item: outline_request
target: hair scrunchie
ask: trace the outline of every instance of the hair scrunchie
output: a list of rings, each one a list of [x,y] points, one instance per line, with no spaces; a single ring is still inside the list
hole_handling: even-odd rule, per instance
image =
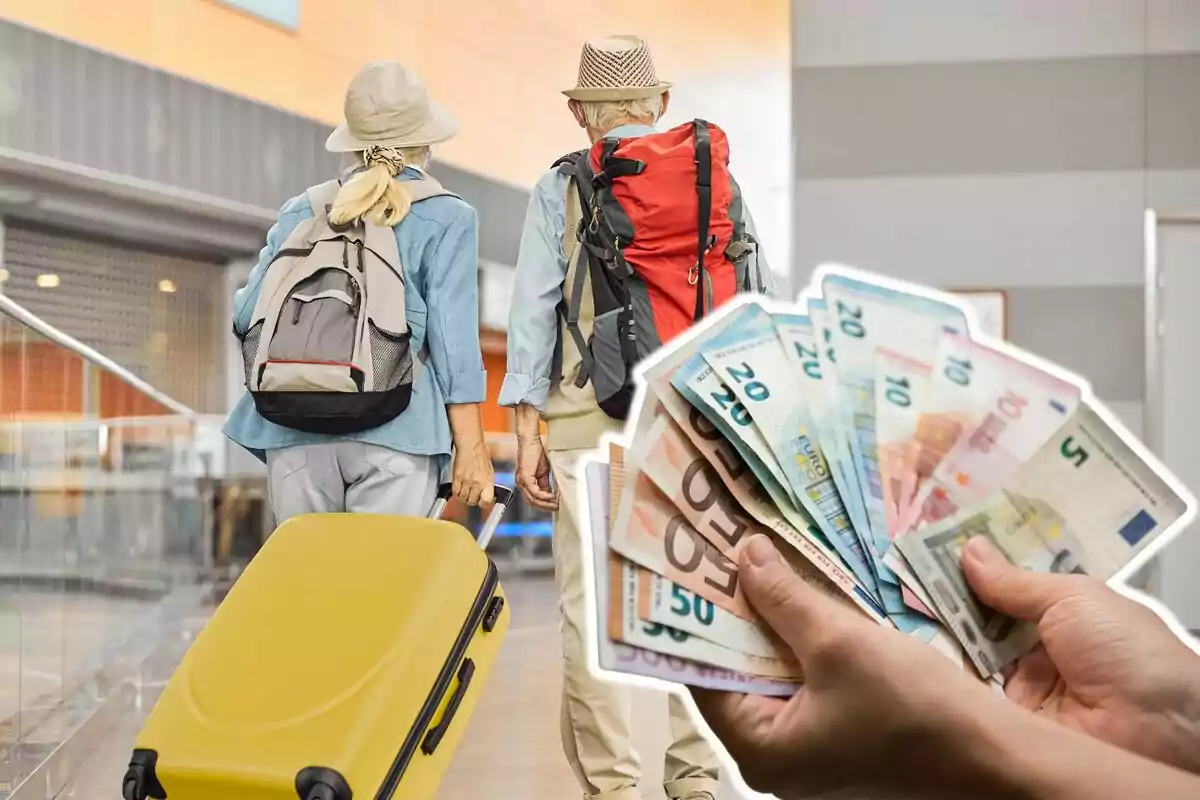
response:
[[[405,159],[400,150],[391,147],[371,146],[364,151],[363,156],[365,167],[370,168],[377,164],[384,165],[391,176],[396,177],[406,166]]]

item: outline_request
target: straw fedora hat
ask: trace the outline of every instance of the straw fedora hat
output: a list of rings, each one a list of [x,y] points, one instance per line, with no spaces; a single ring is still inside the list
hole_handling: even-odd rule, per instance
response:
[[[362,151],[372,146],[395,147],[418,147],[436,144],[452,138],[458,131],[458,123],[448,110],[430,100],[424,83],[419,76],[400,63],[392,61],[376,61],[365,66],[350,82],[344,101],[344,122],[333,131],[326,143],[327,150],[337,153]]]
[[[671,83],[659,80],[648,44],[642,37],[631,35],[616,35],[588,40],[582,50],[576,87],[562,92],[569,98],[582,101],[614,101],[647,99],[663,94],[671,87]]]

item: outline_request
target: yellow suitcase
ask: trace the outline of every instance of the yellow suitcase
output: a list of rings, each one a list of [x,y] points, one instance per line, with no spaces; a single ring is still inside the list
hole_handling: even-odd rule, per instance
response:
[[[483,551],[512,496],[509,489],[496,486],[497,502],[477,542],[462,526],[440,520],[450,489],[442,486],[430,519],[346,514],[310,515],[289,520],[268,539],[187,653],[149,717],[139,737],[123,786],[124,800],[421,800],[433,797],[477,701],[508,627],[509,616],[496,567]]]

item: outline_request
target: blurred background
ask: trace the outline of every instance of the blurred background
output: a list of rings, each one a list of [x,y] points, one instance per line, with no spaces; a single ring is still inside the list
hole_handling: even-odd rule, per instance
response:
[[[141,715],[215,602],[272,528],[260,465],[222,440],[218,426],[243,389],[230,309],[282,201],[333,174],[337,161],[322,149],[352,74],[370,59],[399,59],[416,68],[462,123],[462,135],[436,150],[433,173],[480,211],[481,318],[491,397],[486,422],[500,480],[512,482],[511,414],[493,404],[505,371],[505,328],[520,226],[533,182],[558,156],[586,144],[559,91],[573,84],[580,47],[587,36],[628,31],[648,37],[662,77],[675,83],[668,124],[703,115],[729,131],[735,171],[755,216],[769,261],[782,284],[799,289],[819,262],[837,261],[958,292],[977,303],[991,330],[1090,379],[1096,392],[1194,488],[1200,487],[1200,428],[1194,420],[1200,285],[1200,2],[1183,0],[494,0],[0,0],[0,798],[113,798]],[[518,505],[493,543],[514,605],[516,626],[467,740],[441,796],[556,798],[578,793],[558,746],[558,648],[546,518]],[[1182,539],[1138,580],[1200,629],[1199,548]],[[635,705],[650,787],[666,735],[665,702],[651,696]]]

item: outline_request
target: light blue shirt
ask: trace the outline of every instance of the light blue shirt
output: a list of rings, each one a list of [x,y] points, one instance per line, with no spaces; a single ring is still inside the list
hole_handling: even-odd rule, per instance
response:
[[[437,196],[415,204],[395,229],[405,283],[405,313],[412,332],[411,346],[414,357],[426,345],[429,357],[417,369],[409,406],[401,415],[381,426],[360,433],[336,437],[302,432],[272,424],[259,414],[248,392],[244,393],[223,429],[229,438],[263,460],[268,449],[345,440],[360,441],[411,454],[439,457],[443,470],[451,452],[452,441],[445,405],[460,403],[480,403],[486,400],[486,377],[479,343],[478,320],[478,218],[475,209],[457,197]],[[285,202],[245,286],[235,294],[234,329],[244,333],[250,323],[268,264],[293,230],[314,214],[305,193]],[[419,179],[420,172],[410,167],[398,176],[399,180]]]
[[[562,237],[565,229],[566,199],[569,179],[555,168],[541,177],[532,194],[524,224],[515,274],[507,335],[507,370],[499,397],[500,406],[527,404],[543,409],[552,383],[551,368],[559,331],[556,307],[562,298],[562,287],[568,268]],[[736,230],[743,230],[754,242],[758,240],[753,220],[734,182],[735,203],[731,207]],[[630,138],[654,133],[653,126],[627,125],[616,128],[604,137]],[[769,294],[775,293],[771,272],[760,251],[758,258],[759,272]]]

